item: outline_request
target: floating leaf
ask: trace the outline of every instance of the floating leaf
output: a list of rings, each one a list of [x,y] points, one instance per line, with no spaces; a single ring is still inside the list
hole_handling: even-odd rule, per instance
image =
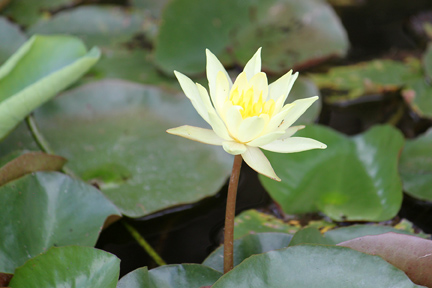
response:
[[[331,241],[326,239],[317,228],[313,227],[307,227],[300,230],[296,233],[294,235],[290,243],[289,242],[289,246],[293,246],[301,244],[332,244]]]
[[[407,274],[414,283],[428,287],[432,287],[432,241],[413,236],[405,235],[390,232],[380,235],[366,236],[343,242],[337,245],[351,248],[361,252],[380,256],[387,261]]]
[[[211,288],[244,288],[283,287],[308,288],[313,287],[352,288],[389,287],[407,288],[422,287],[412,283],[404,273],[379,257],[358,252],[344,247],[313,245],[300,245],[249,257],[231,271],[224,274]]]
[[[388,60],[376,60],[348,66],[344,66],[332,68],[325,74],[312,74],[311,77],[320,89],[327,89],[330,102],[342,102],[348,100],[354,100],[364,95],[382,93],[388,91],[394,91],[406,85],[406,83],[422,76],[421,72],[421,68],[417,60],[411,59],[411,62],[403,63],[403,62]]]
[[[294,135],[318,140],[328,145],[325,151],[309,151],[293,154],[265,153],[278,175],[283,180],[279,182],[259,177],[261,182],[274,200],[278,202],[287,214],[321,211],[336,220],[361,220],[380,221],[390,219],[396,215],[401,205],[402,199],[402,186],[397,169],[398,155],[402,148],[404,140],[400,132],[390,126],[376,126],[364,133],[350,138],[323,126],[309,126]]]
[[[0,63],[2,63],[10,57],[27,39],[26,35],[23,33],[17,25],[11,22],[4,17],[0,17],[0,34],[3,39],[7,39],[7,41],[1,41],[0,46]]]
[[[205,71],[205,55],[204,51],[207,47],[227,66],[233,64],[232,57],[228,57],[227,51],[232,51],[236,62],[243,65],[252,56],[261,44],[263,48],[263,65],[264,70],[281,73],[290,69],[294,66],[308,66],[332,56],[343,56],[348,48],[347,36],[337,16],[328,4],[323,1],[306,0],[302,1],[288,0],[273,0],[269,1],[219,0],[202,1],[196,0],[173,0],[168,3],[163,12],[162,21],[156,43],[155,61],[164,72],[171,74],[174,69],[190,74],[197,74]],[[259,45],[255,39],[260,39]]]
[[[415,113],[422,117],[427,118],[432,118],[432,87],[426,80],[422,78],[418,78],[418,79],[409,83],[402,91],[402,95],[407,103]]]
[[[75,38],[66,36],[34,36],[28,41],[12,56],[0,68],[0,139],[10,132],[19,122],[33,110],[56,95],[59,92],[67,87],[74,82],[80,77],[99,59],[100,53],[98,49],[94,48],[88,52],[82,42]]]
[[[289,225],[283,222],[282,220],[270,215],[252,209],[243,212],[237,216],[236,215],[235,221],[234,238],[236,239],[249,234],[253,234],[265,232],[281,232],[285,233],[292,234],[299,230],[299,226]]]
[[[83,6],[61,12],[49,18],[40,20],[34,25],[29,28],[28,32],[30,35],[37,34],[68,34],[76,36],[82,39],[87,46],[109,46],[118,45],[130,41],[136,34],[145,32],[144,28],[151,24],[146,14],[137,10],[127,10],[119,7],[99,6]]]
[[[120,267],[120,260],[115,256],[106,252],[89,247],[75,246],[68,246],[64,247],[53,247],[44,253],[29,260],[22,266],[16,269],[14,276],[9,285],[13,288],[56,288],[60,287],[65,288],[115,288],[117,283]]]
[[[194,202],[218,192],[225,183],[231,170],[232,158],[219,147],[205,145],[169,135],[164,130],[186,123],[191,125],[205,127],[204,122],[196,112],[187,98],[183,95],[172,94],[159,89],[117,80],[108,80],[89,84],[67,92],[48,103],[34,114],[40,129],[56,152],[69,160],[67,166],[85,180],[96,182],[107,197],[125,214],[132,217],[140,217],[171,206]],[[0,146],[0,151],[5,151],[24,141],[11,135]]]
[[[104,221],[110,215],[119,215],[118,210],[96,188],[57,172],[38,172],[25,176],[0,187],[0,202],[2,206],[0,213],[0,260],[0,271],[9,273],[13,273],[14,269],[33,257],[53,246],[63,246],[73,244],[91,246],[95,244]],[[38,287],[46,287],[42,285]]]
[[[178,264],[176,265],[166,265],[148,271],[146,267],[137,269],[124,276],[118,283],[117,288],[158,288],[162,287],[167,288],[190,287],[194,287],[198,288],[203,286],[212,285],[223,274],[203,265],[195,264]]]
[[[6,164],[2,167],[0,167],[0,186],[1,186],[8,182],[16,179],[30,173],[38,171],[56,171],[61,169],[67,160],[64,158],[59,156],[46,154],[41,152],[29,152],[19,156]]]
[[[238,265],[244,260],[252,255],[266,252],[282,248],[287,247],[291,240],[292,236],[288,234],[282,233],[260,233],[254,234],[247,235],[241,238],[234,241],[234,266]],[[210,267],[218,271],[223,272],[223,244],[213,252],[206,258],[202,264],[206,266]]]
[[[80,2],[83,0],[40,0],[36,1],[18,0],[13,0],[6,8],[2,13],[12,18],[16,22],[22,25],[27,26],[37,21],[41,17],[47,14],[51,11],[56,10],[60,8],[72,5],[74,3]]]
[[[432,43],[429,43],[425,52],[423,56],[422,61],[424,69],[426,76],[430,79],[432,79]]]
[[[418,199],[432,201],[432,129],[429,129],[427,132],[415,139],[407,140],[403,151],[402,152],[399,167],[399,169],[403,182],[404,191],[410,195]]]

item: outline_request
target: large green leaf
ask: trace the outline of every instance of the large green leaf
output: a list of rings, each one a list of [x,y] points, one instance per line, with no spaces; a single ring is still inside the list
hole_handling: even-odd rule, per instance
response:
[[[68,246],[64,247],[53,247],[44,253],[29,260],[22,266],[16,269],[14,276],[9,284],[11,288],[60,288],[115,288],[117,283],[120,267],[120,260],[115,256],[106,252],[89,247],[75,246]]]
[[[26,35],[23,33],[17,25],[12,23],[4,17],[0,17],[0,34],[3,39],[7,39],[7,41],[0,41],[0,63],[2,63],[18,49],[27,39]]]
[[[205,266],[197,264],[179,264],[175,265],[166,265],[148,271],[146,267],[135,270],[123,277],[118,283],[117,288],[163,288],[195,287],[198,288],[204,286],[212,285],[214,282],[222,276],[222,273]]]
[[[230,65],[234,62],[244,65],[262,44],[263,50],[263,69],[281,73],[288,70],[294,66],[303,66],[319,62],[331,56],[344,55],[348,47],[348,42],[346,34],[337,16],[325,1],[315,0],[306,0],[302,1],[286,0],[257,1],[253,0],[211,0],[207,1],[193,0],[173,0],[168,3],[163,12],[162,21],[156,43],[155,60],[162,70],[168,73],[175,69],[184,73],[195,74],[205,71],[205,55],[204,51],[207,47],[226,64]],[[227,56],[227,51],[231,51],[231,57]]]
[[[430,85],[429,80],[427,80],[422,77],[410,82],[404,89],[402,92],[404,99],[411,108],[415,113],[422,117],[432,119],[432,86]]]
[[[117,80],[107,80],[86,85],[65,93],[36,111],[35,116],[41,130],[57,153],[69,160],[67,166],[83,179],[96,182],[107,197],[111,199],[124,214],[134,217],[139,217],[175,205],[194,202],[218,192],[228,178],[233,158],[218,147],[203,144],[167,134],[166,129],[186,124],[190,124],[203,127],[204,123],[185,96],[172,94],[159,89]],[[13,135],[0,144],[0,151],[6,150],[23,141]]]
[[[82,42],[76,38],[67,36],[34,36],[28,41],[0,67],[0,139],[10,132],[19,122],[33,110],[56,95],[59,92],[67,87],[74,82],[86,72],[99,58],[100,54],[99,50],[95,48],[88,52]]]
[[[83,6],[61,12],[52,17],[46,19],[42,19],[28,29],[28,34],[71,34],[79,37],[89,46],[109,46],[121,44],[131,40],[136,34],[145,32],[144,28],[151,29],[150,24],[152,24],[146,14],[138,10],[128,10],[113,6],[102,6]]]
[[[247,235],[241,238],[234,241],[234,266],[238,265],[244,260],[252,255],[266,252],[282,248],[287,247],[291,240],[292,236],[288,234],[282,233],[260,233],[254,234]],[[222,245],[214,251],[206,258],[202,264],[212,268],[218,271],[223,272],[223,250],[224,246]]]
[[[18,23],[22,25],[27,26],[37,21],[41,17],[45,14],[45,16],[52,10],[56,10],[65,6],[69,6],[74,3],[83,1],[81,0],[40,0],[36,1],[18,0],[14,0],[7,6],[3,13],[10,17]]]
[[[406,273],[414,283],[426,286],[427,287],[432,287],[432,241],[413,236],[394,233],[389,232],[381,235],[366,236],[347,241],[339,244],[341,246],[352,248],[358,251],[374,255],[378,255],[396,267],[397,267]]]
[[[404,273],[379,257],[366,254],[343,247],[314,245],[299,245],[250,257],[223,276],[214,284],[211,288],[256,288],[269,287],[280,288],[285,287],[308,288],[313,287],[344,288],[348,287],[353,288],[387,287],[398,288],[407,288],[422,287],[412,283]]]
[[[402,185],[397,169],[398,156],[405,141],[400,132],[390,126],[376,126],[364,133],[351,138],[347,137],[328,128],[320,126],[309,126],[295,135],[316,139],[328,145],[326,150],[315,150],[292,154],[284,154],[268,152],[265,153],[282,181],[277,182],[262,176],[258,177],[273,199],[278,202],[286,213],[303,213],[317,211],[321,211],[336,220],[363,220],[380,221],[389,219],[395,216],[399,210],[402,200]]]
[[[0,202],[2,206],[0,213],[0,271],[4,272],[13,273],[14,269],[33,257],[53,246],[63,246],[73,244],[91,246],[95,244],[104,221],[110,215],[119,215],[119,211],[96,188],[57,172],[37,172],[18,179],[0,187]]]
[[[410,195],[418,199],[432,201],[432,129],[429,129],[427,132],[415,139],[407,140],[403,151],[402,152],[399,165],[399,169],[403,182],[404,191]]]
[[[388,91],[394,91],[403,87],[409,82],[422,77],[421,68],[417,60],[412,60],[406,63],[402,62],[389,60],[376,60],[368,62],[359,63],[354,65],[344,66],[331,68],[326,74],[311,74],[312,78],[320,89],[327,89],[329,96],[328,101],[333,102],[342,102],[348,100],[353,100],[365,95],[371,94],[382,93]]]

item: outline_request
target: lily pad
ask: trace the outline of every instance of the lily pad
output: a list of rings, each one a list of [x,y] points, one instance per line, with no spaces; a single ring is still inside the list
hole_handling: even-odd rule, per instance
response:
[[[0,201],[2,208],[0,212],[0,233],[1,237],[0,246],[0,271],[9,273],[13,273],[16,267],[23,265],[27,260],[45,251],[53,246],[77,245],[94,246],[105,219],[110,215],[119,215],[117,208],[96,189],[89,185],[56,172],[37,172],[25,176],[0,187]]]
[[[139,10],[128,10],[113,6],[102,6],[83,6],[61,12],[49,18],[40,20],[32,26],[27,31],[29,35],[38,34],[67,34],[76,36],[82,39],[89,47],[94,46],[109,46],[118,45],[130,41],[136,34],[145,32],[144,28],[153,29],[148,27],[151,23],[148,16]]]
[[[403,182],[404,191],[408,194],[418,199],[432,201],[432,129],[429,129],[427,132],[415,139],[411,139],[407,140],[403,151],[402,152],[399,167],[399,169]]]
[[[289,225],[280,219],[274,217],[274,216],[259,212],[259,211],[251,209],[243,212],[237,216],[236,215],[235,221],[234,238],[236,239],[249,234],[253,234],[265,232],[280,232],[289,234],[293,234],[301,228],[299,226]]]
[[[61,169],[66,162],[65,158],[55,155],[50,155],[45,153],[39,152],[29,152],[20,155],[10,161],[0,168],[0,186],[1,186],[8,182],[16,179],[30,173],[38,171],[57,171]],[[1,159],[0,160],[1,165]]]
[[[279,287],[294,287],[299,288],[322,287],[343,288],[350,287],[355,288],[388,287],[408,288],[421,287],[412,283],[408,277],[401,271],[388,263],[380,257],[366,254],[345,247],[314,245],[300,245],[249,257],[231,271],[224,274],[211,288],[244,288]]]
[[[390,126],[376,126],[364,133],[350,138],[328,128],[320,126],[310,126],[298,132],[296,136],[312,138],[327,144],[328,148],[323,151],[309,151],[292,154],[284,154],[264,152],[282,181],[278,182],[259,177],[261,182],[274,200],[278,202],[286,213],[290,214],[322,211],[334,220],[358,220],[381,221],[390,219],[398,213],[402,200],[402,184],[397,170],[398,156],[404,144],[404,139],[400,132]]]
[[[238,265],[244,260],[252,255],[266,252],[282,248],[287,247],[291,240],[292,237],[293,236],[285,233],[260,233],[254,234],[247,235],[241,238],[234,241],[234,266]],[[210,267],[218,271],[223,272],[223,245],[214,251],[206,258],[202,264],[206,266]]]
[[[176,265],[166,265],[148,271],[146,267],[137,269],[124,276],[118,283],[117,288],[158,288],[162,287],[167,288],[190,287],[200,287],[212,285],[214,282],[222,276],[222,273],[205,266],[197,264],[178,264]]]
[[[100,53],[98,49],[94,48],[88,52],[82,42],[76,38],[67,36],[33,36],[12,56],[0,67],[0,139],[5,137],[11,130],[33,110],[53,97],[59,92],[67,87],[74,82],[80,77],[99,59]]]
[[[349,100],[353,100],[365,95],[381,93],[390,91],[394,91],[403,87],[409,82],[422,77],[421,67],[418,60],[412,59],[406,63],[392,60],[377,60],[346,66],[331,68],[326,74],[312,74],[311,77],[320,89],[326,89],[329,97],[328,102],[343,102]]]
[[[120,267],[120,259],[113,255],[106,252],[89,247],[75,246],[68,246],[64,247],[53,247],[44,253],[33,258],[28,261],[22,266],[16,269],[14,276],[9,284],[11,288],[56,288],[60,287],[65,288],[73,288],[77,287],[84,288],[115,288],[117,283]]]
[[[6,15],[10,17],[16,22],[24,26],[28,26],[36,22],[39,18],[44,17],[50,15],[50,11],[54,11],[63,7],[69,6],[77,2],[79,2],[82,0],[45,0],[33,1],[19,0],[15,0],[10,2],[2,12]]]
[[[167,134],[166,129],[186,124],[204,127],[205,125],[190,103],[184,95],[172,94],[156,88],[117,80],[107,80],[92,83],[67,92],[44,106],[35,113],[35,118],[42,132],[56,152],[69,160],[67,166],[85,180],[96,182],[107,197],[126,215],[133,217],[140,217],[171,206],[194,202],[218,192],[228,178],[232,164],[232,157],[218,147],[201,144]],[[10,137],[0,144],[0,151],[21,142],[17,137]]]
[[[432,119],[432,87],[426,79],[422,78],[419,78],[414,81],[412,81],[403,89],[402,94],[406,103],[410,106],[413,111],[421,117],[426,118]]]
[[[155,61],[164,72],[171,74],[174,69],[189,74],[198,74],[204,72],[205,66],[205,55],[204,51],[207,47],[226,65],[238,64],[243,65],[262,44],[263,50],[263,70],[281,73],[286,71],[295,66],[309,66],[332,56],[342,56],[346,53],[348,46],[347,36],[338,18],[330,6],[325,1],[303,0],[305,1],[285,0],[257,1],[251,0],[212,0],[208,1],[190,0],[173,0],[168,3],[163,12],[161,25],[156,41]],[[261,45],[256,43],[259,37]],[[229,57],[227,51],[233,51]]]
[[[10,56],[23,44],[24,44],[27,39],[26,35],[20,30],[19,26],[11,22],[6,18],[0,16],[0,34],[3,39],[7,39],[7,41],[1,41],[0,46],[0,63],[3,63]]]
[[[406,273],[414,283],[428,287],[432,287],[432,241],[413,236],[399,234],[390,232],[386,234],[362,237],[340,243],[340,246],[348,247],[364,253],[381,256],[385,260]]]

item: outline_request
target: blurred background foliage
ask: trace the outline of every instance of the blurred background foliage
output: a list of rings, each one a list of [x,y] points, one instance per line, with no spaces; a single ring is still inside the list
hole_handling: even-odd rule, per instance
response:
[[[266,1],[250,0],[40,0],[0,0],[0,63],[4,63],[18,48],[34,35],[66,34],[78,37],[88,48],[99,47],[102,56],[86,75],[67,90],[34,112],[34,119],[43,135],[56,153],[68,160],[67,167],[83,180],[99,188],[106,200],[97,211],[103,215],[125,215],[150,241],[169,263],[200,262],[219,241],[227,179],[230,173],[231,157],[220,149],[166,135],[165,129],[185,124],[205,125],[184,96],[173,74],[174,69],[184,73],[205,86],[205,48],[210,49],[226,66],[230,75],[236,76],[256,50],[262,46],[263,69],[273,81],[290,69],[301,72],[287,101],[320,94],[320,100],[296,123],[309,124],[299,135],[317,139],[329,145],[326,151],[311,151],[290,155],[266,153],[283,182],[277,183],[257,175],[244,165],[240,183],[238,211],[259,208],[282,219],[300,221],[295,225],[281,226],[273,232],[293,231],[315,220],[334,221],[329,229],[349,221],[384,221],[391,226],[398,224],[401,218],[408,218],[428,233],[432,232],[431,212],[432,208],[432,124],[432,3],[428,0],[270,0]],[[122,274],[142,265],[154,265],[143,252],[131,252],[137,248],[122,226],[116,222],[103,232],[97,246],[128,260],[122,262]],[[0,144],[0,163],[4,165],[23,151],[39,151],[26,124],[21,122]],[[65,182],[60,173],[37,172],[35,176],[27,176],[0,187],[2,197],[9,199],[17,185],[24,187],[40,182],[40,193],[47,193],[43,187]],[[268,231],[268,226],[257,220],[237,233],[244,235],[251,231]],[[40,62],[23,66],[17,86],[25,89],[26,67],[44,64]],[[97,218],[84,227],[93,233],[103,225]],[[23,210],[13,210],[5,219],[20,219]],[[18,255],[21,260],[6,267],[3,272],[10,272],[22,263],[24,256]],[[44,223],[59,215],[52,212],[39,216]],[[29,226],[17,230],[18,237],[27,237]],[[36,254],[50,246],[42,245],[29,254]],[[71,189],[81,191],[74,181]],[[45,56],[49,58],[52,51],[46,49]]]

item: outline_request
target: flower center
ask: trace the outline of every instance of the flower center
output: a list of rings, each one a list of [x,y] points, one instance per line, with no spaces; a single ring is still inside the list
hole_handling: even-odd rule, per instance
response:
[[[261,90],[260,95],[257,101],[254,101],[254,91],[252,86],[245,93],[244,91],[240,94],[237,87],[234,91],[233,89],[229,99],[233,105],[241,107],[240,112],[243,119],[255,116],[259,116],[262,114],[267,114],[270,118],[274,112],[275,106],[275,100],[271,99],[267,101],[263,101],[262,92]]]

